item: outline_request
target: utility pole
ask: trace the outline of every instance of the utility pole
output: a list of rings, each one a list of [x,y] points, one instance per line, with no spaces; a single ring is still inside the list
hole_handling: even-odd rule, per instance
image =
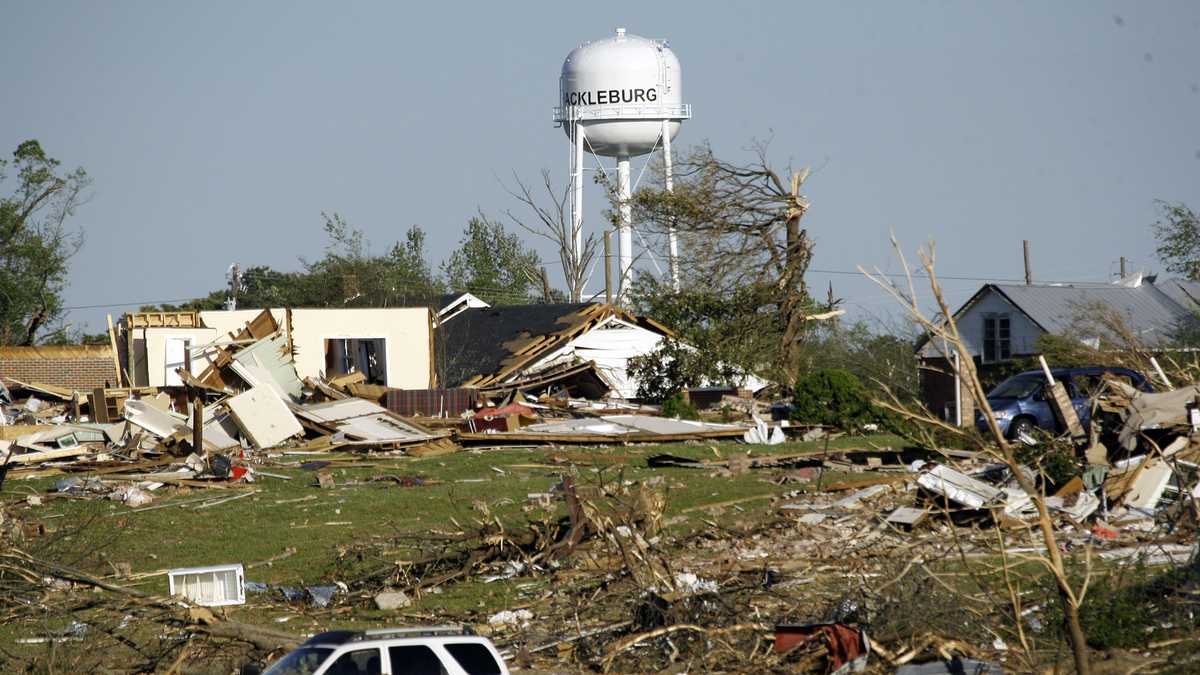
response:
[[[542,286],[543,298],[544,302],[548,304],[552,302],[551,290],[547,272],[545,265],[540,268],[540,278]]]
[[[1029,240],[1023,240],[1024,267],[1025,275],[1025,285],[1032,285],[1032,274],[1030,260],[1030,251]]]
[[[605,287],[606,295],[606,304],[612,305],[613,300],[612,278],[611,271],[611,231],[605,230],[603,234],[604,256]]]
[[[237,309],[237,299],[241,284],[240,269],[238,263],[234,263],[228,268],[229,288],[229,293],[226,305],[227,310],[233,311]]]

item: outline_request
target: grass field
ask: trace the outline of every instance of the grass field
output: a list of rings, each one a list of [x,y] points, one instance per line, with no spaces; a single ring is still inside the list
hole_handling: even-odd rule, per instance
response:
[[[136,576],[172,568],[240,562],[247,565],[294,552],[271,564],[247,569],[246,580],[295,586],[327,584],[338,581],[334,563],[340,549],[375,538],[391,538],[398,533],[452,530],[478,516],[476,502],[486,503],[489,512],[506,524],[521,524],[531,494],[548,492],[565,475],[574,475],[579,484],[620,478],[637,481],[662,475],[668,501],[664,515],[679,533],[705,527],[709,516],[694,507],[743,499],[731,513],[740,514],[768,507],[770,499],[753,499],[805,488],[802,484],[781,485],[763,480],[768,472],[752,471],[738,475],[713,475],[712,471],[681,468],[647,468],[647,457],[663,453],[697,459],[717,459],[739,454],[791,454],[824,451],[825,442],[754,446],[729,441],[656,445],[495,449],[472,450],[430,458],[377,458],[343,455],[279,458],[277,464],[335,459],[328,467],[337,487],[318,488],[315,471],[295,467],[264,465],[262,469],[288,478],[260,476],[255,483],[228,489],[161,488],[147,510],[139,511],[109,500],[73,500],[52,497],[54,478],[8,481],[0,495],[7,503],[40,492],[43,505],[22,507],[23,517],[39,518],[57,532],[76,531],[57,546],[90,553],[111,564],[127,563]],[[436,621],[440,610],[455,614],[472,607],[485,612],[504,608],[511,602],[512,588],[502,583],[484,585],[473,581],[455,584],[441,594],[424,594],[411,610]],[[876,436],[834,439],[827,449],[899,447],[898,437]],[[279,612],[257,606],[252,595],[246,608],[231,608],[230,615],[249,621],[262,621]],[[165,574],[121,582],[151,593],[167,594]],[[334,623],[395,621],[394,616],[370,611],[336,615]],[[427,484],[407,488],[389,480],[370,480],[382,476],[421,477]],[[207,507],[208,501],[253,491],[250,496]],[[839,481],[847,476],[826,471],[823,480]]]
[[[850,589],[904,576],[876,617],[873,637],[897,641],[935,626],[943,633],[987,646],[993,629],[1003,630],[1003,580],[993,571],[999,560],[976,558],[969,569],[948,543],[953,537],[937,519],[913,534],[899,532],[874,546],[869,536],[887,505],[912,500],[899,494],[860,512],[844,511],[822,530],[771,514],[782,494],[818,492],[834,483],[852,484],[881,477],[875,471],[804,471],[783,467],[733,472],[709,468],[650,468],[647,459],[660,454],[703,460],[772,455],[819,454],[826,450],[904,448],[898,437],[874,436],[766,446],[719,442],[593,447],[484,448],[425,458],[337,454],[272,459],[260,468],[283,478],[262,475],[252,484],[224,484],[224,488],[162,488],[144,511],[105,499],[75,500],[56,495],[53,478],[6,481],[0,496],[11,514],[47,525],[48,535],[26,543],[40,556],[151,594],[167,595],[166,568],[243,562],[247,581],[294,587],[349,583],[330,607],[319,608],[303,600],[287,602],[277,592],[247,595],[247,604],[217,611],[228,619],[303,636],[329,629],[465,622],[487,632],[487,618],[499,611],[530,608],[538,618],[529,629],[504,628],[492,636],[500,646],[516,650],[591,626],[616,624],[634,615],[644,589],[620,574],[621,560],[594,539],[559,568],[488,583],[480,574],[433,586],[405,586],[413,605],[397,611],[377,611],[369,597],[390,582],[353,583],[365,569],[384,569],[384,579],[420,551],[416,539],[435,533],[476,532],[481,522],[499,523],[511,534],[526,530],[546,503],[555,518],[567,514],[562,498],[538,500],[568,475],[581,492],[603,486],[646,484],[665,495],[662,555],[669,556],[677,571],[693,571],[720,582],[722,614],[708,618],[723,626],[752,615],[766,621],[806,621]],[[114,621],[111,601],[99,616],[83,587],[45,603],[45,609],[0,625],[0,657],[70,665],[84,663],[98,649],[108,649],[104,663],[128,665],[144,655],[130,644],[175,650],[188,629],[145,620],[122,629],[121,639],[96,629],[85,642],[21,644],[17,640],[41,636],[77,621],[97,626]],[[1180,620],[1180,630],[1151,633],[1165,600],[1137,600],[1159,572],[1080,560],[1099,575],[1091,593],[1098,600],[1088,629],[1111,644],[1144,645],[1150,638],[1177,641],[1194,622]],[[1026,604],[1043,604],[1053,616],[1052,586],[1035,562],[1010,567],[1026,577]],[[1053,630],[1037,636],[1040,659],[1058,664],[1062,646]],[[571,670],[588,659],[568,652],[541,652],[540,663]],[[319,488],[316,471],[299,464],[324,460],[336,486]],[[766,588],[757,579],[769,563],[784,583]],[[931,570],[907,575],[913,551],[919,551]],[[996,605],[1001,613],[964,613],[963,598],[976,610]],[[625,672],[640,672],[639,654],[630,653]],[[391,478],[420,477],[422,485],[404,486]],[[1010,532],[1010,546],[1037,542]],[[737,556],[760,547],[767,552],[762,559]],[[827,505],[835,496],[813,495]],[[115,574],[128,564],[131,577]],[[986,534],[963,529],[966,537]]]

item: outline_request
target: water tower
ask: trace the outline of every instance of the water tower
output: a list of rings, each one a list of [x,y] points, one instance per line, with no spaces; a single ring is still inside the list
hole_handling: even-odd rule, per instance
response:
[[[617,28],[613,37],[583,44],[570,52],[563,65],[559,82],[560,106],[554,110],[554,119],[571,139],[572,223],[576,261],[582,256],[583,181],[583,159],[585,153],[600,157],[616,157],[617,176],[620,295],[624,299],[631,276],[633,244],[630,199],[630,158],[663,150],[667,190],[672,187],[670,143],[684,120],[691,117],[690,106],[682,103],[680,63],[665,41],[649,39],[626,33],[625,28]],[[668,233],[670,272],[674,286],[678,289],[677,241],[673,230]]]

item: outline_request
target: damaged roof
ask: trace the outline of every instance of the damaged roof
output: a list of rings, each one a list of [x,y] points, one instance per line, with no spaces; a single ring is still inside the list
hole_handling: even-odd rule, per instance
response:
[[[543,356],[612,316],[670,336],[670,330],[650,319],[636,316],[620,308],[600,303],[558,303],[548,304],[514,305],[467,309],[444,322],[437,329],[437,363],[441,379],[449,386],[485,386],[535,362]]]

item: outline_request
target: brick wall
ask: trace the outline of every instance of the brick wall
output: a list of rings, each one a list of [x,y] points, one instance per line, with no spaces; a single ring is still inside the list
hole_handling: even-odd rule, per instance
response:
[[[110,347],[105,345],[84,345],[78,346],[30,347],[0,347],[0,377],[18,380],[28,383],[38,383],[70,388],[82,391],[89,391],[96,387],[110,386],[115,387],[119,385]]]

